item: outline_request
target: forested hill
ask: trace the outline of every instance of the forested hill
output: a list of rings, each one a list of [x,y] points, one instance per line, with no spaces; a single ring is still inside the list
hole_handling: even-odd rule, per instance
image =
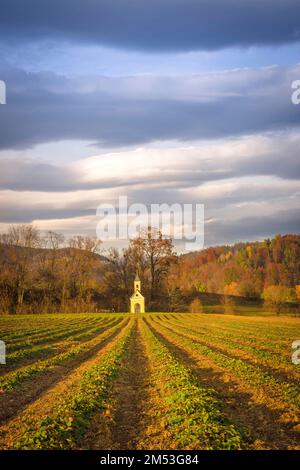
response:
[[[99,248],[100,241],[92,237],[75,236],[66,241],[60,234],[51,232],[44,234],[32,226],[13,227],[0,238],[0,313],[39,313],[62,312],[128,311],[128,300],[132,292],[133,281],[138,270],[142,283],[142,292],[145,297],[148,311],[185,311],[190,308],[193,301],[200,298],[202,302],[222,302],[233,296],[239,296],[240,300],[259,299],[278,304],[291,302],[297,304],[300,299],[300,235],[278,235],[273,239],[250,243],[239,243],[232,246],[219,246],[177,257],[171,240],[164,238],[162,234],[150,228],[136,238],[131,240],[127,249],[123,251],[111,250],[104,257]]]
[[[222,246],[212,247],[199,252],[190,253],[179,257],[180,269],[176,269],[176,286],[183,290],[195,289],[201,292],[208,292],[249,297],[260,297],[267,286],[280,285],[294,288],[300,284],[300,235],[279,235],[274,238],[260,242],[238,243],[232,246]]]

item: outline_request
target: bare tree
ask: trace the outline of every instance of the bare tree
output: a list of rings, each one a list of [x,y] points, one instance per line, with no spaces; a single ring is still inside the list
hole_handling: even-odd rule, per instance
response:
[[[6,249],[7,262],[9,266],[11,266],[10,280],[13,284],[14,290],[14,295],[12,301],[12,310],[17,314],[22,308],[24,300],[24,293],[26,288],[31,286],[30,279],[32,276],[32,268],[34,249],[39,248],[41,243],[41,238],[39,230],[32,225],[20,225],[18,226],[11,226],[7,234],[2,235],[1,240]]]
[[[41,240],[44,250],[40,250],[38,258],[37,277],[36,283],[43,291],[43,301],[41,307],[45,312],[56,311],[59,296],[60,284],[60,260],[62,256],[62,249],[64,241],[64,236],[53,231],[47,231]]]
[[[90,290],[95,284],[96,280],[94,274],[98,258],[97,257],[100,253],[100,249],[101,241],[95,237],[83,236],[73,236],[68,242],[70,251],[71,289],[73,296],[77,298],[77,309],[80,309],[83,304],[88,304],[90,301]]]
[[[104,276],[104,283],[105,293],[108,299],[110,299],[110,308],[119,311],[128,309],[129,298],[132,292],[132,285],[136,268],[132,254],[131,248],[127,248],[121,252],[116,249],[110,249],[108,256],[108,268]]]
[[[171,239],[163,236],[162,232],[149,226],[148,228],[142,230],[137,238],[131,241],[131,247],[136,254],[136,258],[141,265],[146,265],[149,271],[150,279],[150,301],[154,301],[155,293],[160,290],[161,284],[164,278],[167,274],[172,263],[174,263],[176,259],[176,255],[173,251],[173,244]]]

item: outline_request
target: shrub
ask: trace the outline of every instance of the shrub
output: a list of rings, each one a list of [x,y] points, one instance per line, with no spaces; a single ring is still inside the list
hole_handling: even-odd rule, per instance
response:
[[[271,285],[265,288],[264,288],[262,296],[267,306],[269,307],[279,315],[282,311],[287,302],[293,301],[295,296],[293,289],[282,285]]]
[[[193,313],[203,313],[203,306],[201,300],[198,298],[196,298],[191,302],[190,307],[190,312]]]

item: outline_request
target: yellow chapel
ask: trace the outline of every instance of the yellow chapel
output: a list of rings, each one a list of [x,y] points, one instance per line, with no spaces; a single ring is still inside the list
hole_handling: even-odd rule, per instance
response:
[[[134,282],[134,292],[132,296],[130,298],[130,312],[133,313],[145,313],[145,299],[143,295],[141,293],[141,282],[139,277],[137,273]]]

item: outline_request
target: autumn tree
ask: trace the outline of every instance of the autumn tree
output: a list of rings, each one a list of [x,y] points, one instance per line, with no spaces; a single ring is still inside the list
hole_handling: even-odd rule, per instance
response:
[[[127,311],[128,307],[129,298],[132,293],[132,286],[136,268],[131,248],[127,248],[121,252],[116,249],[109,250],[108,257],[108,268],[104,275],[104,293],[109,300],[110,308],[117,311]]]
[[[69,268],[70,274],[70,288],[72,296],[76,299],[76,308],[78,312],[84,304],[86,309],[90,301],[91,288],[95,287],[96,280],[95,271],[100,250],[101,241],[95,237],[85,236],[75,236],[68,240],[70,260]]]
[[[196,298],[191,302],[190,307],[190,312],[193,313],[203,313],[203,306],[201,300],[198,298]]]
[[[266,305],[276,312],[278,316],[287,302],[294,300],[294,294],[293,289],[286,286],[280,285],[272,285],[267,287],[263,290],[263,294],[262,296],[265,301]]]
[[[15,313],[21,312],[24,300],[24,294],[26,289],[30,288],[33,284],[32,280],[33,272],[31,268],[33,261],[33,250],[40,247],[41,239],[40,233],[38,229],[32,225],[20,225],[18,226],[11,226],[6,234],[1,235],[1,240],[6,252],[6,268],[9,273],[8,283],[10,283],[12,287],[11,310]]]
[[[149,302],[154,302],[162,291],[164,281],[169,271],[171,265],[176,262],[176,256],[173,250],[173,244],[171,239],[163,236],[162,231],[149,227],[147,229],[141,230],[139,236],[131,241],[130,245],[141,271],[147,270],[149,277]]]
[[[300,302],[300,284],[297,284],[295,287],[296,299],[297,297],[298,302]]]
[[[230,283],[225,285],[224,288],[224,295],[229,296],[238,296],[239,294],[239,286],[237,282],[233,281]]]
[[[55,311],[57,310],[57,301],[59,297],[59,293],[61,290],[61,271],[62,249],[65,240],[64,236],[53,231],[48,231],[43,235],[41,242],[43,249],[39,251],[38,260],[38,268],[36,284],[44,291],[43,300],[43,308],[46,312]],[[66,273],[68,263],[64,261],[64,273]]]

